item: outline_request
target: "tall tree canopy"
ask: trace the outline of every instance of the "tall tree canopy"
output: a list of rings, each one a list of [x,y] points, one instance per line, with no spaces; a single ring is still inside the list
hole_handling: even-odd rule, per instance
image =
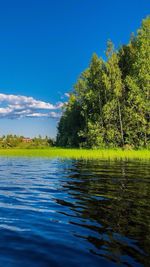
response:
[[[132,35],[129,44],[122,46],[119,50],[115,51],[111,41],[108,42],[106,54],[107,60],[105,61],[94,54],[88,67],[80,76],[74,87],[74,91],[70,95],[69,101],[64,108],[63,113],[58,126],[57,143],[60,146],[75,147],[115,147],[129,145],[136,147],[150,147],[150,16],[142,21],[141,27],[137,32],[136,36]]]

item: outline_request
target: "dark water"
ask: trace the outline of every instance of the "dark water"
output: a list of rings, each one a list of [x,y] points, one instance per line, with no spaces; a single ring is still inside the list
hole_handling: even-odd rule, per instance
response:
[[[148,162],[133,162],[128,163],[122,162],[118,163],[100,162],[93,161],[89,162],[68,160],[64,161],[55,159],[0,158],[0,266],[13,267],[20,267],[36,266],[40,267],[53,266],[77,267],[118,266],[150,266],[150,166]]]

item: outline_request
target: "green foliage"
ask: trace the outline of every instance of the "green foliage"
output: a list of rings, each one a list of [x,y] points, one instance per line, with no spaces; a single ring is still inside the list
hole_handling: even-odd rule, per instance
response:
[[[0,137],[0,148],[41,148],[50,147],[54,145],[54,140],[51,140],[53,139],[47,137],[43,138],[41,136],[30,139],[31,138],[26,138],[22,136],[10,135],[6,135],[8,136],[4,136]]]
[[[108,40],[106,55],[108,60],[104,61],[95,54],[93,55],[89,66],[80,76],[70,97],[69,101],[64,110],[58,128],[57,143],[59,146],[76,147],[86,147],[90,148],[101,147],[150,147],[150,17],[147,17],[142,23],[141,27],[137,32],[136,36],[132,35],[129,44],[123,46],[117,51],[115,51],[112,42]]]
[[[65,111],[60,120],[58,128],[58,133],[56,143],[58,146],[73,147],[77,147],[81,141],[82,139],[83,138],[79,136],[78,133],[82,127],[82,121],[84,120],[82,115],[81,112],[81,107],[77,100],[75,95],[73,93],[70,97],[69,101],[65,108]]]

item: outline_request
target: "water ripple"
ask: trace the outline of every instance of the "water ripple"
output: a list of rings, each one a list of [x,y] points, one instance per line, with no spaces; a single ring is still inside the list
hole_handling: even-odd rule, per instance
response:
[[[15,267],[30,267],[63,266],[79,267],[116,266],[117,263],[121,266],[148,266],[150,261],[149,249],[150,243],[150,205],[149,201],[150,193],[150,167],[148,163],[128,162],[81,161],[70,160],[22,158],[3,158],[0,158],[0,229],[1,239],[0,248],[1,252],[0,261],[0,266]]]

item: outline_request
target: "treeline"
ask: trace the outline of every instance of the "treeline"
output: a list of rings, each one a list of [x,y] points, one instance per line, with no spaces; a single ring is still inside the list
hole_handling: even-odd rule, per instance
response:
[[[47,137],[43,138],[41,136],[32,138],[27,138],[23,136],[11,135],[4,135],[0,137],[0,148],[43,148],[50,147],[54,145],[54,140],[50,138]]]
[[[74,147],[122,147],[126,146],[133,147],[150,147],[150,16],[142,21],[141,28],[138,30],[136,35],[132,35],[129,44],[121,46],[116,52],[111,41],[108,42],[106,54],[107,60],[100,58],[95,54],[93,55],[89,66],[80,76],[74,87],[74,91],[70,95],[68,103],[64,106],[63,114],[58,125],[57,146]]]

